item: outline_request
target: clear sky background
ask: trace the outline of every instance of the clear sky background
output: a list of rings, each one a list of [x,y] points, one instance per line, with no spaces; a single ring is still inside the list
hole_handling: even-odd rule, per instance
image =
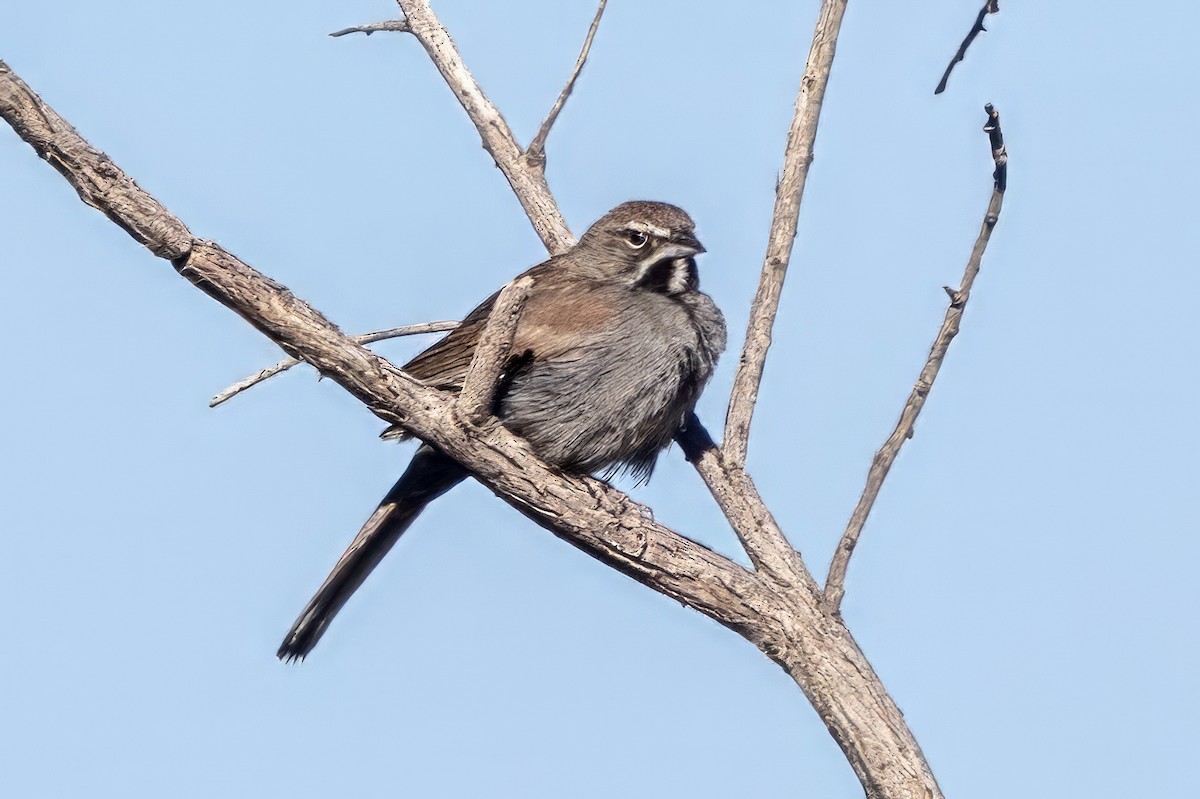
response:
[[[0,130],[0,334],[5,344],[0,436],[0,794],[9,797],[459,797],[862,796],[851,770],[794,683],[742,638],[609,570],[539,529],[475,484],[461,486],[428,511],[342,614],[308,662],[288,668],[273,657],[283,633],[407,459],[411,447],[377,442],[382,424],[334,384],[301,367],[214,411],[206,403],[218,389],[278,359],[278,349],[78,200],[66,182],[6,128]],[[982,104],[1000,108],[1011,158],[1009,196],[959,335],[919,424],[883,492],[852,565],[844,613],[862,647],[903,709],[948,797],[1170,796],[1192,787],[1197,725],[1197,334],[1196,4],[1005,3],[939,98],[931,92],[980,2],[851,3],[846,17],[751,446],[751,473],[812,570],[822,575],[876,450],[890,430],[917,375],[980,224],[992,182]],[[398,33],[330,40],[328,31],[398,15],[392,2],[57,2],[0,6],[0,56],[75,127],[188,224],[294,290],[350,332],[460,315],[545,253],[467,119],[415,40]],[[612,2],[579,86],[549,140],[549,179],[576,234],[611,206],[634,197],[678,202],[693,214],[706,247],[701,274],[739,345],[765,244],[774,186],[817,3]],[[571,67],[595,7],[590,1],[436,2],[469,65],[523,142],[532,136]],[[632,490],[663,522],[727,554],[737,545],[697,476],[672,450],[648,487]],[[737,357],[730,352],[699,408],[712,430],[719,428]],[[399,363],[430,342],[427,337],[378,346]]]

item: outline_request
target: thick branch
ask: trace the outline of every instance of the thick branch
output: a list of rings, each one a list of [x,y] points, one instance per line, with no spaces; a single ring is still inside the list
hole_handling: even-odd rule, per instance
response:
[[[608,0],[600,0],[596,13],[587,33],[584,43],[573,69],[565,85],[530,144],[526,149],[525,156],[529,161],[540,164],[544,170],[545,159],[545,144],[550,131],[570,95],[586,61]]]
[[[498,385],[509,360],[521,312],[534,280],[527,276],[508,283],[500,292],[477,344],[457,402],[460,413],[472,424],[480,425],[491,415]]]
[[[874,457],[865,486],[832,559],[825,587],[825,601],[830,610],[837,612],[844,595],[844,584],[848,565],[867,519],[890,469],[905,441],[912,438],[915,424],[941,367],[951,342],[959,332],[961,318],[980,267],[982,258],[1002,207],[1007,159],[999,126],[999,116],[990,104],[985,107],[990,119],[984,130],[989,133],[996,167],[993,190],[982,226],[968,260],[960,287],[956,290],[945,287],[950,303],[926,362],[903,409],[894,430]]]
[[[496,423],[481,429],[463,420],[450,396],[424,387],[341,332],[315,309],[211,242],[192,239],[186,228],[70,128],[0,61],[0,116],[67,175],[82,196],[156,252],[177,252],[172,261],[181,275],[345,388],[384,420],[396,423],[465,464],[480,481],[541,526],[642,583],[695,608],[742,635],[785,668],[803,690],[844,751],[870,797],[940,799],[941,793],[901,715],[842,623],[817,602],[812,591],[777,586],[653,521],[650,510],[595,479],[562,475],[538,460],[523,442]]]
[[[943,93],[946,88],[951,74],[956,64],[964,60],[967,50],[979,33],[987,31],[984,25],[984,19],[989,14],[999,13],[998,0],[985,0],[984,4],[978,13],[973,26],[961,43],[956,53],[947,66],[940,81],[935,89],[935,95]]]
[[[769,592],[752,573],[653,521],[651,511],[599,480],[561,475],[536,458],[522,441],[497,424],[483,430],[461,420],[452,396],[425,387],[345,334],[311,306],[214,243],[190,238],[183,248],[177,233],[188,229],[60,118],[0,61],[0,116],[80,188],[80,197],[100,208],[127,231],[152,232],[139,239],[154,251],[184,251],[171,262],[183,277],[350,392],[383,420],[398,424],[468,466],[479,480],[540,525],[646,585],[698,609],[734,629],[745,630],[755,622],[752,606],[771,602]],[[103,185],[94,186],[90,176],[103,174]]]
[[[189,230],[152,197],[144,192],[103,153],[96,151],[80,138],[73,127],[42,101],[0,60],[0,108],[6,121],[45,160],[65,177],[85,203],[103,212],[137,241],[146,246],[157,256],[169,259],[179,257],[189,251],[193,237]]]
[[[788,570],[776,564],[780,561],[795,569],[797,577],[790,589],[780,586],[788,595],[784,638],[763,638],[760,627],[738,631],[785,668],[804,692],[839,743],[870,797],[939,799],[942,794],[900,712],[840,621],[827,614],[799,557],[783,537],[747,478],[740,492],[729,475],[744,475],[745,443],[782,281],[811,154],[817,120],[846,0],[824,0],[797,103],[797,120],[790,133],[784,172],[779,185],[771,239],[759,294],[752,312],[751,333],[758,332],[757,356],[749,358],[743,352],[743,368],[757,361],[740,405],[745,412],[739,456],[734,464],[720,464],[710,440],[695,447],[693,461],[737,531],[752,559],[767,577],[777,578]],[[562,220],[552,197],[535,183],[533,195],[505,169],[510,183],[538,232],[554,227]],[[425,46],[479,128],[482,118],[472,112],[471,93],[458,92],[458,84],[429,43]],[[508,126],[503,123],[492,128],[511,150],[517,148]],[[727,500],[735,495],[744,505],[742,514]],[[779,224],[792,205],[790,230]],[[420,4],[433,24],[438,22],[426,3]],[[551,238],[542,236],[551,252],[558,252]],[[773,248],[784,253],[778,263],[772,261]],[[683,431],[680,441],[688,448],[689,431]],[[413,4],[398,0],[410,16]],[[739,402],[736,386],[730,407]],[[776,555],[775,565],[763,553]]]
[[[216,407],[242,392],[301,363],[299,359],[289,357],[274,364],[225,388],[210,400],[209,407]],[[448,331],[457,328],[460,323],[456,321],[437,321],[396,327],[355,336],[352,339],[359,344],[373,343],[382,340],[406,336]]]
[[[505,176],[539,236],[552,254],[563,252],[575,241],[550,191],[541,166],[524,157],[507,122],[487,97],[465,65],[453,41],[432,10],[426,0],[397,0],[409,23],[412,33],[420,42],[479,132],[484,149],[491,155]]]
[[[813,145],[847,0],[823,0],[815,29],[788,136],[781,176],[776,188],[776,197],[767,250],[757,291],[752,306],[745,340],[728,407],[724,432],[723,455],[729,468],[741,469],[745,465],[750,427],[777,311],[795,236],[802,197],[813,155]]]

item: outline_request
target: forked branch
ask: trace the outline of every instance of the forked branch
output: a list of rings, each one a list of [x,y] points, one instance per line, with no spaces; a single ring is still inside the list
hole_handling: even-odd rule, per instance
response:
[[[542,170],[522,157],[522,151],[502,114],[487,97],[463,62],[454,42],[426,0],[397,0],[410,26],[410,31],[419,41],[461,104],[478,131],[483,145],[505,176],[539,236],[553,255],[569,248],[575,241],[549,189]]]
[[[832,559],[825,587],[825,603],[832,612],[837,612],[844,595],[844,586],[848,565],[884,481],[904,442],[912,437],[916,420],[922,410],[944,360],[951,342],[959,332],[962,315],[968,300],[992,231],[999,217],[1006,185],[1007,159],[997,111],[990,104],[985,107],[989,119],[983,130],[988,132],[995,166],[993,191],[979,233],[967,262],[959,289],[944,288],[950,299],[944,320],[932,346],[926,362],[911,392],[893,432],[874,456],[864,488]]]
[[[757,638],[769,635],[776,597],[754,574],[654,521],[650,510],[596,479],[566,476],[537,459],[524,442],[497,424],[482,432],[457,424],[454,396],[425,387],[349,337],[305,301],[212,242],[194,238],[185,225],[84,139],[0,60],[0,117],[72,182],[80,196],[161,257],[168,258],[182,277],[239,315],[286,350],[294,352],[361,401],[381,419],[401,426],[469,467],[478,480],[537,523],[640,582],[693,607],[738,630],[758,629]]]
[[[602,483],[551,471],[501,425],[462,426],[452,398],[414,382],[386,361],[351,340],[308,305],[212,243],[194,239],[185,227],[65,124],[46,127],[43,120],[59,119],[0,63],[0,114],[78,187],[80,195],[162,256],[172,258],[179,273],[352,393],[381,418],[396,423],[468,466],[481,482],[540,525],[649,587],[694,607],[745,637],[793,676],[845,754],[870,797],[940,799],[941,793],[904,719],[842,622],[824,606],[817,588],[755,492],[743,468],[750,413],[738,428],[742,438],[727,455],[718,452],[697,420],[681,433],[687,452],[736,527],[760,573],[751,572],[654,522],[648,510]],[[747,369],[752,391],[736,393],[733,402],[752,412],[795,226],[795,218],[812,154],[812,139],[846,0],[824,0],[797,104],[798,125],[794,122],[781,184],[760,292],[776,293],[764,325],[757,326],[758,356],[745,350],[739,376]],[[551,252],[559,252],[574,242],[538,169],[525,161],[506,123],[475,83],[426,0],[398,0],[411,28],[458,97]]]
[[[781,585],[803,590],[815,599],[820,596],[820,590],[758,493],[751,479],[744,471],[728,468],[719,449],[698,417],[693,412],[675,437],[687,459],[695,468],[707,485],[757,571]]]
[[[566,83],[539,129],[525,152],[526,159],[544,169],[546,157],[545,146],[549,133],[566,103],[586,62],[608,0],[600,0],[596,13],[590,26],[580,53],[572,71]]]
[[[216,407],[242,392],[262,382],[286,371],[302,362],[298,359],[289,357],[274,364],[225,388],[210,400],[209,407]],[[460,323],[456,321],[437,321],[396,327],[355,336],[352,339],[360,345],[398,337],[449,331],[458,327]]]

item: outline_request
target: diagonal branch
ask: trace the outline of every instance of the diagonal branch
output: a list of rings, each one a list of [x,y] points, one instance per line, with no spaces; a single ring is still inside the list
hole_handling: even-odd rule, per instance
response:
[[[487,97],[465,65],[451,37],[425,0],[397,0],[410,26],[412,34],[417,38],[462,105],[480,135],[484,149],[491,155],[505,176],[539,236],[552,254],[563,252],[575,241],[548,187],[543,170],[535,163],[524,157],[506,120]]]
[[[526,276],[510,282],[500,291],[477,344],[461,390],[457,400],[458,409],[469,422],[475,425],[481,424],[491,415],[498,385],[509,360],[521,312],[534,281],[532,277]]]
[[[286,350],[292,351],[343,387],[383,420],[398,424],[463,463],[484,484],[539,525],[653,589],[694,607],[725,625],[741,631],[756,628],[754,618],[776,603],[774,596],[753,573],[652,520],[652,511],[596,479],[563,475],[536,458],[525,443],[498,424],[483,430],[463,420],[451,395],[425,387],[349,337],[303,300],[212,242],[192,238],[185,225],[121,171],[106,155],[92,147],[0,60],[0,117],[71,181],[85,202],[99,209],[156,254],[167,253],[179,274],[238,314]]]
[[[289,357],[274,364],[225,388],[210,400],[209,407],[216,407],[242,392],[301,363],[299,359]],[[359,344],[373,343],[382,340],[406,336],[449,331],[458,327],[460,323],[456,321],[437,321],[396,327],[352,337]]]
[[[194,239],[184,225],[83,139],[0,61],[0,116],[73,184],[84,201],[96,207],[161,257],[170,258],[180,274],[275,341],[336,381],[381,418],[400,425],[470,468],[477,479],[542,527],[643,584],[696,609],[743,636],[779,665],[796,681],[844,753],[870,798],[943,797],[904,718],[841,620],[825,610],[812,590],[772,583],[653,521],[650,510],[595,479],[561,475],[536,458],[524,443],[498,424],[479,428],[463,419],[451,397],[423,386],[341,332],[312,307],[211,242]]]
[[[757,291],[752,306],[744,345],[735,378],[727,412],[723,444],[724,459],[730,468],[742,469],[745,465],[750,427],[777,311],[795,236],[801,201],[813,154],[813,145],[847,0],[823,0],[815,29],[788,136],[781,177],[776,188],[776,197],[767,250]]]
[[[868,516],[877,498],[882,485],[904,442],[912,437],[916,420],[923,407],[947,353],[949,345],[959,331],[961,318],[980,267],[983,255],[1001,210],[1005,186],[1007,158],[1000,129],[998,112],[989,104],[985,109],[988,114],[988,122],[984,129],[989,135],[996,167],[993,190],[982,226],[968,260],[960,287],[956,290],[944,287],[950,298],[950,303],[927,360],[902,411],[895,429],[875,455],[870,468],[866,484],[832,559],[825,587],[825,601],[831,611],[837,612],[844,595],[844,583],[848,565]]]
[[[935,95],[943,93],[946,88],[951,74],[956,64],[964,60],[966,52],[980,32],[986,32],[984,25],[984,20],[987,15],[999,12],[998,0],[985,0],[984,4],[978,13],[973,26],[961,43],[956,53],[946,68],[940,81],[935,89]]]
[[[396,0],[406,18],[347,28],[330,34],[335,37],[357,32],[370,33],[387,30],[408,32],[417,38],[453,92],[479,133],[482,145],[505,176],[539,236],[552,255],[569,249],[575,241],[546,182],[542,162],[523,153],[503,116],[487,96],[465,65],[452,39],[426,0]],[[587,48],[593,32],[589,32]]]
[[[545,143],[552,127],[570,95],[588,57],[596,33],[608,0],[600,0],[596,13],[587,33],[583,46],[572,71],[563,89],[525,152],[525,159],[538,164],[544,169],[546,157],[545,152]]]
[[[730,470],[723,461],[723,457],[698,417],[693,412],[674,438],[707,485],[725,515],[756,570],[783,586],[794,586],[816,597],[821,593],[819,588],[805,567],[799,553],[794,550],[762,500],[749,476],[742,470]]]

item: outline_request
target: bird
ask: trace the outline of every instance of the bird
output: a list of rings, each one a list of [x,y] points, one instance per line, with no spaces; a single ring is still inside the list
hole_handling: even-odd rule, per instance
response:
[[[624,471],[640,482],[649,479],[660,451],[666,449],[696,403],[727,343],[724,318],[712,299],[700,290],[695,256],[706,251],[695,235],[695,223],[683,209],[663,202],[633,201],[619,205],[594,222],[574,246],[522,273],[532,279],[491,409],[505,427],[526,440],[539,458],[565,472],[612,477]],[[421,444],[398,481],[378,505],[295,622],[276,653],[285,662],[301,661],[312,651],[336,614],[428,504],[469,476],[468,470],[429,444]],[[402,370],[426,385],[446,392],[459,392],[497,296],[498,291],[473,310],[456,329],[408,362]],[[407,438],[401,427],[386,429],[384,438]]]

